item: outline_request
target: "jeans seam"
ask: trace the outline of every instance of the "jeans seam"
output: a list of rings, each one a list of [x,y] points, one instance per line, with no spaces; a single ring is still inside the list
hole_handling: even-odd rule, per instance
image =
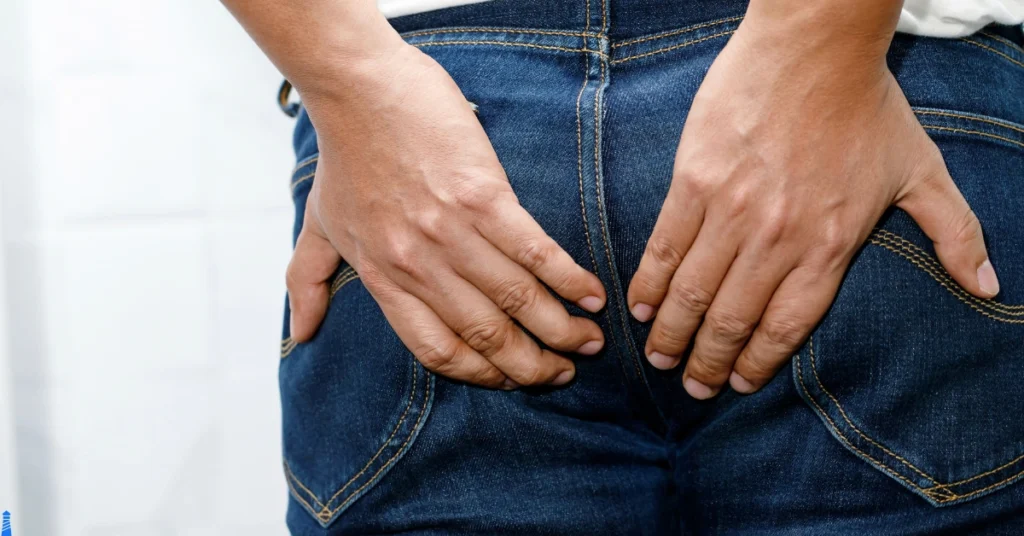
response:
[[[617,58],[610,61],[610,64],[615,65],[630,61],[664,53],[687,47],[717,38],[732,35],[736,30],[730,30],[694,39],[673,45],[650,51],[636,54],[622,58]]]
[[[576,53],[592,53],[604,56],[603,52],[586,48],[577,49],[552,45],[541,45],[530,43],[525,43],[491,40],[458,40],[456,41],[441,41],[417,43],[411,45],[420,48],[438,46],[476,46],[485,45],[515,47],[521,47],[551,51],[560,51]]]
[[[423,403],[416,421],[402,444],[391,456],[367,481],[347,495],[334,510],[330,508],[342,493],[367,471],[391,443],[404,424],[418,392],[419,368],[414,362],[409,399],[403,412],[391,433],[368,462],[324,503],[290,470],[286,460],[284,464],[286,478],[293,496],[313,514],[325,527],[366,488],[377,481],[379,476],[395,462],[397,458],[405,452],[410,442],[420,428],[421,423],[427,412],[427,406],[431,399],[431,384],[429,372],[423,371],[426,383]],[[306,491],[318,508],[314,508],[299,494],[292,481]]]
[[[926,130],[930,130],[955,133],[985,137],[1002,141],[1019,146],[1024,148],[1024,143],[1002,136],[981,131],[933,125],[922,124],[922,127]]]
[[[934,485],[930,487],[923,487],[901,475],[893,468],[855,446],[838,427],[829,415],[810,393],[804,380],[803,371],[799,354],[794,356],[794,367],[797,373],[797,379],[806,398],[817,408],[819,415],[823,417],[835,436],[851,449],[873,463],[880,469],[907,484],[913,489],[933,500],[937,504],[942,505],[955,501],[959,502],[1009,483],[1024,476],[1024,469],[1003,479],[983,488],[964,493],[958,493],[949,488],[957,487],[997,473],[1024,460],[1024,454],[998,467],[961,480],[949,483],[941,483],[929,475],[861,431],[849,418],[839,402],[823,384],[817,371],[813,335],[808,341],[808,352],[811,369],[820,388],[836,406],[846,422],[858,435],[890,456],[898,460]]]
[[[1016,65],[1019,67],[1024,68],[1024,62],[1020,61],[1005,53],[987,45],[969,38],[960,38],[961,41],[972,45],[988,51],[999,56]]]
[[[329,300],[332,300],[337,293],[346,285],[350,282],[360,278],[358,275],[350,266],[347,266],[335,277],[330,287]],[[288,357],[297,346],[299,344],[291,337],[281,340],[281,359]]]
[[[894,233],[881,229],[876,229],[869,237],[869,243],[886,249],[899,255],[923,271],[961,301],[970,306],[977,311],[995,320],[1008,323],[1024,323],[1024,320],[998,318],[985,311],[979,307],[987,308],[997,314],[1008,316],[1024,316],[1024,305],[1015,305],[980,299],[966,292],[949,276],[944,273],[944,268],[926,252],[908,240]]]
[[[744,16],[734,16],[729,18],[718,19],[677,29],[650,35],[625,40],[611,45],[611,49],[635,44],[672,37],[709,27],[728,23],[741,21]]]

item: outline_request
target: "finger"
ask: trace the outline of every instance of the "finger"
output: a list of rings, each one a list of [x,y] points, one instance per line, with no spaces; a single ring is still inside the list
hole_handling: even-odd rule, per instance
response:
[[[486,359],[470,347],[460,338],[422,301],[398,288],[394,288],[384,292],[372,292],[388,321],[398,336],[425,368],[452,379],[491,388],[512,389],[518,386]]]
[[[507,376],[520,385],[554,384],[561,385],[571,380],[575,372],[574,364],[569,360],[550,351],[541,349],[525,332],[488,297],[456,273],[446,268],[434,268],[417,279],[428,277],[429,284],[418,284],[414,281],[398,282],[404,288],[408,289],[425,303],[456,333],[472,348],[493,364]],[[444,266],[441,262],[432,266]]]
[[[641,322],[649,321],[653,317],[665,298],[674,275],[690,248],[702,225],[704,211],[694,195],[675,191],[679,188],[673,183],[648,242],[636,273],[631,280],[627,295],[627,302],[634,317]]]
[[[734,363],[760,320],[772,296],[795,263],[782,248],[770,248],[754,245],[741,252],[731,266],[708,311],[694,339],[693,349],[689,356],[683,378],[683,386],[692,397],[699,399],[710,398],[719,392],[729,379]],[[764,243],[753,240],[753,244]]]
[[[777,371],[789,361],[830,306],[842,279],[846,264],[830,273],[807,267],[800,267],[792,271],[780,285],[768,305],[761,321],[735,363],[729,384],[735,391],[746,394],[754,392],[770,381]]]
[[[934,243],[936,253],[943,266],[959,284],[971,293],[982,298],[991,298],[999,293],[999,283],[989,258],[983,236],[981,224],[950,176],[941,156],[936,152],[935,160],[930,166],[930,174],[918,182],[897,202],[897,206],[908,212]]]
[[[286,274],[286,280],[290,310],[290,332],[293,339],[298,342],[308,341],[316,332],[326,313],[329,300],[329,281],[342,259],[331,243],[315,230],[316,223],[307,219],[298,237]]]
[[[465,247],[457,249],[458,255],[453,264],[457,273],[473,284],[508,315],[517,320],[530,332],[547,345],[557,350],[590,355],[596,354],[603,346],[604,338],[600,327],[591,320],[569,315],[564,306],[550,294],[530,272],[510,259],[479,235],[471,235],[462,240]]]
[[[606,293],[598,277],[577,264],[567,252],[555,242],[520,204],[511,193],[507,200],[499,201],[491,216],[482,220],[478,227],[479,232],[507,256],[533,274],[559,295],[590,312],[597,312],[603,308],[606,302]]]
[[[701,231],[672,279],[664,301],[659,309],[646,344],[645,353],[654,367],[664,370],[678,366],[683,353],[700,324],[735,257],[736,248],[720,238],[722,234],[705,227]]]

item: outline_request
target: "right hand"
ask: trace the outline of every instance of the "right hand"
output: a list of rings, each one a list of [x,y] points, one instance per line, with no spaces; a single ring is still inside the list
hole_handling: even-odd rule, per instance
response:
[[[318,134],[320,154],[299,237],[287,272],[292,338],[301,343],[313,337],[327,311],[330,279],[343,258],[354,268],[402,341],[426,368],[450,378],[488,387],[510,389],[521,385],[566,384],[575,375],[573,362],[538,345],[523,329],[556,351],[596,354],[604,344],[603,333],[593,321],[573,316],[542,286],[541,280],[562,297],[593,313],[603,308],[606,299],[601,280],[575,263],[520,205],[486,135],[462,93],[444,69],[421,51],[404,43],[368,68],[353,69],[352,77],[330,94],[302,94],[304,103]]]

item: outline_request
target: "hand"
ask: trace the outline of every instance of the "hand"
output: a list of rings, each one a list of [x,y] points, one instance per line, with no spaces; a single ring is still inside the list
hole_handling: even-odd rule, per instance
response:
[[[737,392],[750,393],[763,386],[800,346],[830,306],[849,263],[885,210],[894,204],[909,213],[933,241],[940,261],[961,286],[981,298],[996,296],[999,285],[986,251],[981,226],[947,171],[940,152],[917,121],[903,93],[884,62],[888,39],[881,46],[859,47],[832,34],[816,41],[809,32],[781,37],[765,20],[755,21],[749,14],[711,67],[694,100],[678,147],[672,185],[627,296],[632,312],[640,322],[655,318],[645,351],[652,365],[666,370],[679,364],[688,345],[693,344],[683,377],[684,388],[696,399],[714,397],[727,381]]]
[[[515,321],[554,350],[596,354],[605,342],[600,328],[590,320],[571,316],[539,281],[586,310],[596,312],[604,306],[605,294],[598,278],[575,263],[521,207],[482,128],[459,89],[442,67],[418,50],[403,43],[360,72],[350,72],[335,94],[303,93],[303,99],[318,133],[320,156],[301,231],[287,274],[293,339],[302,342],[311,339],[323,318],[328,304],[328,281],[343,258],[354,268],[400,338],[426,368],[455,379],[497,388],[539,384],[563,385],[574,376],[573,362],[536,344]]]

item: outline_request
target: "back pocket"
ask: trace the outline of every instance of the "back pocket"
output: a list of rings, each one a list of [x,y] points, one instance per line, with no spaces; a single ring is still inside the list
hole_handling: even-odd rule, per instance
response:
[[[918,117],[941,149],[953,177],[983,224],[991,258],[1000,278],[1001,292],[995,301],[974,297],[957,285],[937,261],[930,241],[904,212],[891,209],[852,264],[831,310],[793,361],[797,389],[833,435],[847,449],[937,507],[976,499],[1024,479],[1024,272],[1024,127],[1006,121],[955,112],[919,109]]]
[[[331,300],[323,322],[312,340],[299,345],[288,336],[289,311],[286,303],[285,336],[282,342],[279,380],[282,404],[284,471],[294,504],[304,509],[326,528],[342,513],[393,470],[412,445],[427,419],[433,399],[434,377],[419,364],[397,336],[374,300],[351,267],[343,263],[330,285]],[[297,215],[296,234],[301,226],[309,179],[301,179],[313,171],[300,169],[296,173],[295,198]],[[315,166],[315,161],[302,167]]]

